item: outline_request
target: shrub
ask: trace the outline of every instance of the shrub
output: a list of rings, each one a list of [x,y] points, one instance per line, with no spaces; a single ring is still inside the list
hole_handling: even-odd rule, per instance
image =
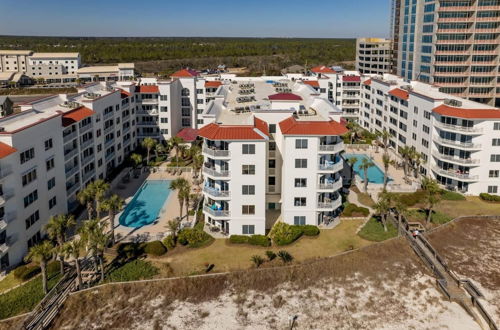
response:
[[[302,226],[298,226],[302,231],[305,236],[315,236],[319,235],[320,231],[318,227],[313,225],[300,225]]]
[[[255,255],[251,257],[252,262],[254,263],[257,268],[264,263],[264,259],[260,256],[259,255]]]
[[[409,194],[403,194],[401,200],[403,204],[409,207],[413,206],[424,201],[425,199],[425,191],[421,190],[417,190],[416,192]]]
[[[139,243],[122,243],[118,245],[117,252],[119,257],[123,259],[125,259],[137,257],[143,254],[144,252],[144,245]]]
[[[455,201],[466,200],[466,199],[462,194],[455,192],[444,190],[441,191],[441,196],[443,200]]]
[[[33,265],[22,265],[24,266],[17,267],[13,272],[15,278],[24,281],[28,280],[32,278],[41,272],[41,270],[39,266]]]
[[[297,226],[292,226],[283,222],[277,222],[273,227],[270,235],[275,243],[280,246],[290,244],[299,238],[303,233],[301,229]]]
[[[265,253],[269,261],[271,261],[275,259],[277,255],[273,251],[267,250]]]
[[[149,255],[158,256],[164,255],[167,251],[167,250],[163,244],[159,241],[157,241],[147,242],[144,248],[144,252]]]
[[[358,217],[365,216],[365,217],[369,215],[369,209],[364,207],[361,207],[355,204],[349,203],[345,206],[345,207],[342,213],[342,216],[349,217]]]
[[[172,235],[168,235],[163,241],[164,246],[168,249],[166,250],[170,250],[174,248],[175,248],[176,244],[176,240],[174,236]]]
[[[493,202],[500,202],[500,196],[490,194],[486,193],[482,193],[479,195],[481,199],[486,201]]]
[[[372,217],[363,227],[359,232],[358,235],[362,238],[370,241],[374,241],[378,242],[394,237],[398,235],[396,227],[389,221],[387,221],[387,227],[388,231],[386,233],[383,228],[383,225],[379,219]]]
[[[136,259],[112,271],[108,276],[108,281],[114,282],[127,281],[132,281],[146,279],[150,278],[158,274],[159,270],[150,263],[150,262],[138,259]]]
[[[254,245],[266,247],[270,246],[271,244],[270,238],[264,235],[253,235],[249,237],[248,238],[248,243],[252,245]]]
[[[192,248],[200,247],[205,245],[213,241],[213,237],[208,234],[204,231],[190,228],[185,228],[179,232],[178,237],[178,242],[183,245],[187,245]]]
[[[49,262],[47,266],[47,274],[58,274],[60,270],[60,266],[59,261],[51,261],[53,262]]]
[[[229,238],[230,243],[237,244],[244,244],[248,243],[248,241],[249,237],[244,235],[231,235]]]
[[[292,261],[293,260],[293,256],[289,253],[286,251],[282,250],[278,252],[278,256],[283,262],[284,263],[288,263]]]

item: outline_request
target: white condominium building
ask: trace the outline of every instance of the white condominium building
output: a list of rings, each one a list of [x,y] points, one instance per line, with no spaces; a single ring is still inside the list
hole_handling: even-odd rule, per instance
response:
[[[348,130],[339,123],[341,112],[330,102],[321,96],[309,85],[281,77],[242,78],[222,75],[222,82],[202,115],[203,125],[198,134],[204,139],[202,152],[205,158],[203,170],[205,178],[203,193],[206,201],[203,211],[209,223],[220,227],[222,231],[231,234],[266,234],[278,217],[290,224],[306,224],[317,225],[327,222],[337,215],[341,202],[339,191],[342,187],[340,172],[343,167],[339,154],[344,149],[340,136]]]
[[[363,82],[361,125],[372,132],[385,130],[391,133],[390,146],[397,150],[404,146],[410,146],[422,155],[421,173],[435,178],[445,187],[468,194],[477,195],[481,193],[499,194],[500,182],[500,109],[439,92],[437,87],[414,81],[409,82],[397,76],[386,74],[382,76],[375,76]]]
[[[390,72],[391,50],[391,39],[375,38],[358,38],[356,42],[356,70],[363,74],[381,74]]]

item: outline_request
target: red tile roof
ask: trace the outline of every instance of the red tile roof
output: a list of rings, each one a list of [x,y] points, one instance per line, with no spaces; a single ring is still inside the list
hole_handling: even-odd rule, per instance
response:
[[[453,107],[443,104],[433,109],[433,111],[441,115],[460,118],[471,119],[500,119],[500,109],[466,109]]]
[[[158,86],[154,85],[139,85],[141,86],[136,86],[136,92],[139,93],[159,93],[159,89]]]
[[[343,76],[342,79],[342,81],[349,82],[359,82],[361,81],[361,77],[359,76]]]
[[[276,101],[298,101],[302,100],[302,97],[298,95],[291,93],[277,93],[279,94],[275,94],[268,96],[269,100]]]
[[[88,117],[93,115],[95,112],[92,110],[88,108],[82,106],[77,108],[63,114],[62,117],[62,125],[65,127],[69,126]]]
[[[185,77],[195,77],[199,75],[197,71],[190,69],[182,69],[172,74],[171,77],[176,77],[180,78]]]
[[[182,138],[184,141],[189,142],[195,141],[198,135],[198,131],[199,130],[188,127],[184,128],[175,136]]]
[[[2,142],[0,142],[0,159],[2,159],[17,151],[18,150]]]
[[[304,80],[303,83],[309,85],[313,87],[320,87],[319,82],[314,80]]]
[[[347,128],[339,123],[333,120],[327,121],[297,121],[294,117],[290,117],[284,120],[279,123],[280,128],[283,135],[323,135],[342,135],[348,132]]]
[[[409,96],[409,94],[408,92],[404,90],[399,88],[396,88],[389,91],[390,96],[391,95],[401,99],[408,100]]]
[[[220,81],[206,81],[205,84],[205,88],[217,88],[222,85],[222,82]]]
[[[336,73],[336,71],[335,71],[329,67],[325,66],[318,66],[313,68],[312,67],[311,71],[317,73]]]
[[[132,94],[124,90],[120,90],[122,100],[123,99],[131,96]]]
[[[255,117],[254,120],[254,126],[248,125],[223,125],[212,123],[203,127],[198,131],[198,135],[211,140],[263,140],[266,138],[262,135],[268,136],[269,134],[268,126],[266,122],[262,120]]]
[[[373,80],[369,79],[365,81],[362,83],[365,85],[371,85],[372,81]]]

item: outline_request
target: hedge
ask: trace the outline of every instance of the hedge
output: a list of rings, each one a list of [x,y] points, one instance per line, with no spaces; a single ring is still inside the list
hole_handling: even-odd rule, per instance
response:
[[[349,217],[368,216],[369,214],[369,209],[364,207],[359,206],[355,204],[350,203],[345,206],[345,207],[342,213],[342,216]]]
[[[136,259],[112,271],[108,276],[107,280],[111,282],[132,281],[147,279],[151,278],[159,273],[158,268],[154,267],[151,263],[140,259]]]
[[[249,236],[243,235],[231,235],[229,238],[229,242],[233,244],[249,244],[259,246],[267,247],[271,245],[271,243],[270,238],[264,235],[253,235]]]
[[[294,226],[287,224],[283,222],[277,222],[273,227],[270,234],[275,244],[279,246],[287,245],[292,243],[302,236],[303,232],[299,226]]]
[[[118,245],[117,252],[120,258],[126,259],[131,258],[137,257],[143,254],[144,252],[144,244],[142,243],[122,243]]]
[[[320,231],[318,227],[313,225],[303,225],[299,226],[296,226],[300,228],[305,236],[315,236],[319,235]]]
[[[32,278],[41,272],[41,270],[39,266],[35,265],[24,265],[16,268],[13,272],[15,278],[24,281],[28,280]]]
[[[442,189],[441,194],[443,200],[455,201],[466,200],[466,198],[461,194],[456,192],[444,190],[443,191]]]
[[[167,249],[163,244],[162,242],[158,241],[153,241],[145,244],[144,251],[146,254],[156,256],[160,256],[164,255],[167,251]]]
[[[490,194],[486,193],[482,193],[479,195],[481,199],[486,201],[493,202],[500,202],[500,196]]]
[[[248,242],[248,236],[242,235],[231,235],[229,238],[229,242],[233,244],[247,244]]]
[[[185,228],[179,232],[178,237],[178,242],[183,245],[186,245],[193,248],[201,247],[210,243],[215,239],[203,230],[194,229],[190,228]]]
[[[173,235],[168,235],[163,241],[163,243],[167,249],[167,250],[171,250],[171,249],[175,248],[176,244],[176,240]]]

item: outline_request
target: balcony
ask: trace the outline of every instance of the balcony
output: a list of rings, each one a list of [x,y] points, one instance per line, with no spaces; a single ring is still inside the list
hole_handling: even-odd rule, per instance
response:
[[[3,254],[15,243],[15,238],[14,240],[12,236],[8,236],[3,244],[0,245],[0,253]]]
[[[472,158],[467,159],[448,155],[444,155],[440,153],[437,151],[433,151],[432,154],[435,157],[441,160],[445,160],[449,162],[456,163],[462,165],[469,165],[474,166],[474,165],[478,166],[481,160],[477,159],[470,159]]]
[[[66,186],[67,196],[69,196],[73,194],[80,186],[79,182],[77,182]]]
[[[92,160],[94,160],[94,154],[90,154],[92,155],[88,155],[84,157],[82,156],[81,165],[82,169],[84,166],[85,165]]]
[[[483,128],[477,127],[468,127],[457,125],[448,124],[437,121],[433,123],[439,128],[451,131],[455,131],[461,133],[481,133],[483,132]]]
[[[340,152],[344,150],[344,143],[342,142],[334,144],[320,144],[319,147],[319,152],[322,153],[330,153],[335,154]]]
[[[0,179],[3,179],[8,176],[13,172],[12,169],[12,167],[8,165],[4,165],[6,166],[0,166]]]
[[[471,6],[441,6],[438,8],[438,12],[457,12],[474,11],[475,9],[475,7]]]
[[[140,100],[142,101],[142,104],[158,104],[158,98],[154,99],[144,99]]]
[[[338,180],[334,182],[330,182],[320,183],[318,185],[318,190],[337,191],[341,189],[343,185],[343,183],[342,178],[339,178]]]
[[[205,173],[207,175],[214,177],[229,177],[230,175],[230,171],[224,170],[220,170],[218,171],[212,168],[209,168],[205,166],[203,168],[203,173]]]
[[[230,216],[230,211],[228,210],[214,210],[208,205],[204,205],[203,210],[206,213],[213,217],[220,218],[226,218]]]
[[[112,138],[107,140],[104,142],[104,145],[106,148],[112,145],[112,143],[113,145],[115,140],[116,139]]]
[[[457,140],[451,140],[445,139],[438,137],[434,137],[433,140],[438,143],[442,145],[446,145],[463,149],[480,149],[482,145],[472,143],[456,141]]]
[[[230,151],[228,150],[224,150],[213,148],[207,147],[209,146],[204,145],[202,151],[205,154],[211,157],[216,158],[226,158],[230,157]]]
[[[79,168],[79,166],[77,165],[75,166],[74,166],[70,168],[65,170],[66,178],[68,178],[72,176],[76,173],[78,172]]]
[[[105,160],[108,161],[114,158],[115,156],[115,152],[112,152],[107,154],[106,153]]]
[[[88,131],[92,128],[92,124],[90,123],[80,128],[80,134],[82,134]]]
[[[75,131],[70,133],[66,135],[63,135],[63,143],[66,143],[74,139],[77,135],[77,131],[75,129]]]
[[[138,122],[137,125],[140,126],[155,126],[159,125],[159,123],[155,121],[141,121],[143,122]]]
[[[318,202],[317,204],[317,208],[321,210],[334,210],[338,208],[342,205],[342,199],[340,195],[336,200],[325,202]]]
[[[160,133],[158,132],[152,133],[138,132],[137,135],[138,138],[145,138],[147,137],[158,138]]]
[[[321,164],[318,165],[318,170],[324,172],[322,171],[329,172],[337,172],[342,170],[343,169],[343,165],[342,161],[339,161],[338,163],[332,164],[327,163]]]
[[[114,116],[114,111],[110,111],[112,112],[104,113],[103,115],[103,119],[108,119]]]
[[[87,140],[83,142],[82,142],[80,146],[81,150],[83,150],[92,145],[93,144],[93,140],[92,138]]]
[[[114,131],[115,126],[113,125],[111,125],[105,128],[104,129],[104,134],[106,134],[112,131]]]
[[[9,190],[7,191],[3,191],[3,194],[0,195],[0,205],[4,205],[3,204],[14,196],[14,194],[13,190]]]
[[[209,195],[210,197],[215,198],[226,198],[230,196],[230,191],[227,190],[223,191],[220,190],[215,188],[209,187],[204,187],[203,190],[203,192]]]
[[[95,170],[92,170],[84,174],[82,178],[82,182],[86,182],[93,177],[94,177],[95,173]]]
[[[78,154],[78,148],[76,147],[72,149],[64,152],[65,161],[66,160],[67,160],[71,159]]]
[[[461,181],[478,181],[478,176],[476,175],[473,176],[469,174],[461,173],[457,172],[457,171],[452,169],[446,170],[435,165],[430,168],[437,174]]]

